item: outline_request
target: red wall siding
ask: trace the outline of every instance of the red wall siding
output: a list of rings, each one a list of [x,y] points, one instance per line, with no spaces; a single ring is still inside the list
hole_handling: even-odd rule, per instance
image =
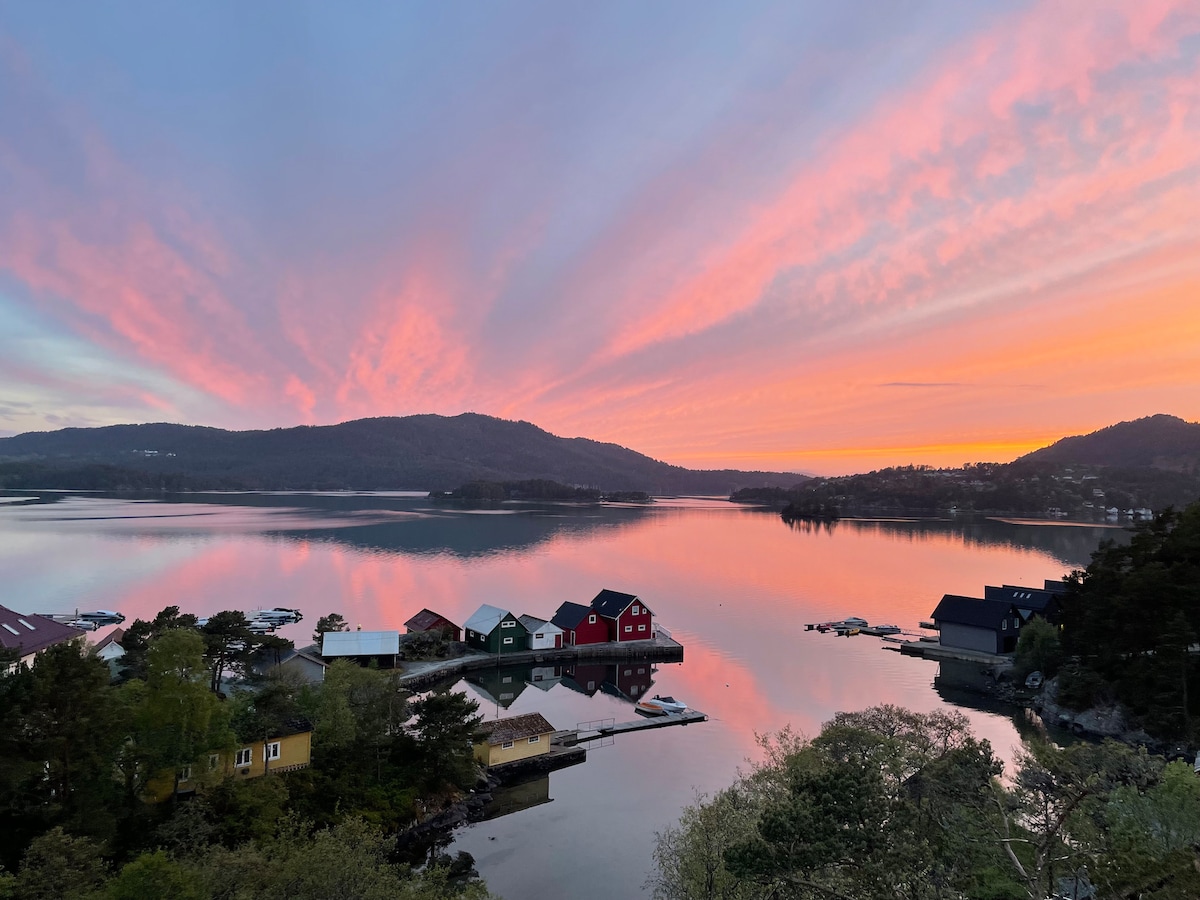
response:
[[[580,645],[600,643],[609,641],[609,626],[606,620],[598,616],[595,624],[589,624],[586,617],[574,628],[574,645]]]
[[[648,640],[653,636],[652,613],[640,603],[630,605],[616,620],[610,619],[605,619],[609,627],[609,640],[623,642],[633,640]],[[633,615],[633,609],[635,605],[639,610],[639,615]],[[645,626],[645,630],[639,631],[639,626]],[[627,625],[631,630],[627,632]]]

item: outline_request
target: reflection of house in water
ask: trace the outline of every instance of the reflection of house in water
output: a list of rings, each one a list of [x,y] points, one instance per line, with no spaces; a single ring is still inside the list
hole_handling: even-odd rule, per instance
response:
[[[551,802],[549,794],[549,774],[543,774],[542,776],[528,781],[504,785],[493,790],[491,801],[485,805],[482,820],[490,820]]]
[[[526,681],[528,685],[547,691],[560,682],[563,674],[562,666],[535,666],[528,670]]]
[[[565,687],[590,697],[596,693],[607,678],[609,666],[593,663],[564,667],[561,682]]]
[[[482,698],[491,703],[507,708],[511,706],[524,690],[529,672],[528,667],[507,667],[500,669],[492,669],[471,673],[465,679]]]
[[[644,661],[629,661],[609,667],[610,671],[601,689],[605,692],[635,702],[647,693],[654,683],[653,676],[655,668]]]

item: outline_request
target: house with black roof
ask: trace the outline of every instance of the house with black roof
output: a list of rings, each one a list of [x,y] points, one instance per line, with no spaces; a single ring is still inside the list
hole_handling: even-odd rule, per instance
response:
[[[608,626],[609,635],[608,641],[623,642],[639,640],[650,640],[654,638],[654,630],[652,613],[636,595],[604,589],[592,600],[591,607]]]
[[[1021,616],[1023,625],[1029,622],[1034,616],[1038,616],[1056,625],[1061,619],[1061,597],[1066,585],[1059,583],[1063,590],[1050,590],[1011,585],[995,586],[985,586],[984,599],[1011,603]]]
[[[941,646],[997,654],[1011,653],[1015,651],[1020,629],[1024,620],[1011,602],[999,599],[978,598],[945,594],[931,616],[939,631]]]
[[[564,643],[572,646],[604,643],[609,640],[609,625],[593,607],[571,602],[563,602],[550,621],[562,631]]]

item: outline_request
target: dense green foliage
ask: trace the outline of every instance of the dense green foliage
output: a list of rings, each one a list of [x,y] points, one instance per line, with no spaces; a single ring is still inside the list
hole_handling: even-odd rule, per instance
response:
[[[527,422],[513,422],[473,413],[452,417],[429,415],[359,420],[328,426],[234,432],[220,429],[167,424],[127,425],[26,434],[0,439],[0,489],[187,490],[260,489],[331,490],[421,489],[443,491],[474,481],[503,482],[538,480],[596,486],[605,490],[719,494],[750,484],[793,484],[798,476],[733,470],[700,471],[669,465],[614,444],[552,435]]]
[[[973,738],[962,714],[920,714],[887,706],[837,716],[811,741],[786,732],[764,745],[766,760],[713,797],[702,797],[684,812],[678,825],[658,834],[649,886],[659,900],[753,900],[778,897],[859,900],[893,897],[917,900],[1048,898],[1066,880],[1088,880],[1106,897],[1138,896],[1146,900],[1182,900],[1200,892],[1200,783],[1187,768],[1114,743],[1061,748],[1034,741],[1019,757],[1015,777],[1006,784],[988,743]]]
[[[1200,639],[1200,502],[1178,513],[1170,510],[1137,527],[1128,543],[1107,542],[1097,551],[1087,569],[1073,574],[1064,603],[1062,639],[1064,652],[1071,661],[1063,673],[1060,697],[1083,707],[1107,699],[1121,702],[1154,737],[1193,740],[1197,737],[1196,717],[1200,710],[1200,658],[1189,649]]]
[[[72,643],[53,646],[0,681],[0,831],[0,897],[108,898],[170,896],[183,898],[282,897],[438,897],[486,895],[463,860],[417,873],[392,862],[392,844],[386,836],[458,799],[479,777],[470,746],[480,721],[476,704],[460,694],[434,694],[409,705],[390,673],[335,661],[320,685],[304,685],[276,675],[222,700],[213,689],[221,672],[242,664],[240,613],[214,616],[205,630],[171,607],[149,622],[134,622],[134,661],[115,682],[107,665]],[[313,724],[312,761],[308,769],[245,780],[226,779],[207,764],[209,754],[267,741],[289,723],[305,719]],[[196,793],[184,802],[176,796],[184,775]]]

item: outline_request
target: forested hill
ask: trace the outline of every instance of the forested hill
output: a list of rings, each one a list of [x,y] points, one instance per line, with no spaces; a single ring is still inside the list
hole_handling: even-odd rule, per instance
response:
[[[1160,414],[1132,421],[1119,423],[1090,434],[1064,438],[1051,445],[1021,457],[1022,461],[1118,467],[1149,467],[1200,475],[1200,423],[1190,423],[1175,416]]]
[[[596,487],[606,491],[647,491],[653,493],[725,494],[737,488],[753,486],[790,486],[804,479],[796,474],[726,470],[692,470],[667,464],[616,444],[555,436],[529,423],[509,421],[478,414],[449,417],[433,415],[363,419],[330,426],[308,426],[260,431],[228,431],[216,428],[167,424],[125,425],[96,428],[72,428],[0,438],[0,488],[119,489],[123,488],[210,489],[256,489],[449,490],[470,481],[512,481],[539,479]]]

